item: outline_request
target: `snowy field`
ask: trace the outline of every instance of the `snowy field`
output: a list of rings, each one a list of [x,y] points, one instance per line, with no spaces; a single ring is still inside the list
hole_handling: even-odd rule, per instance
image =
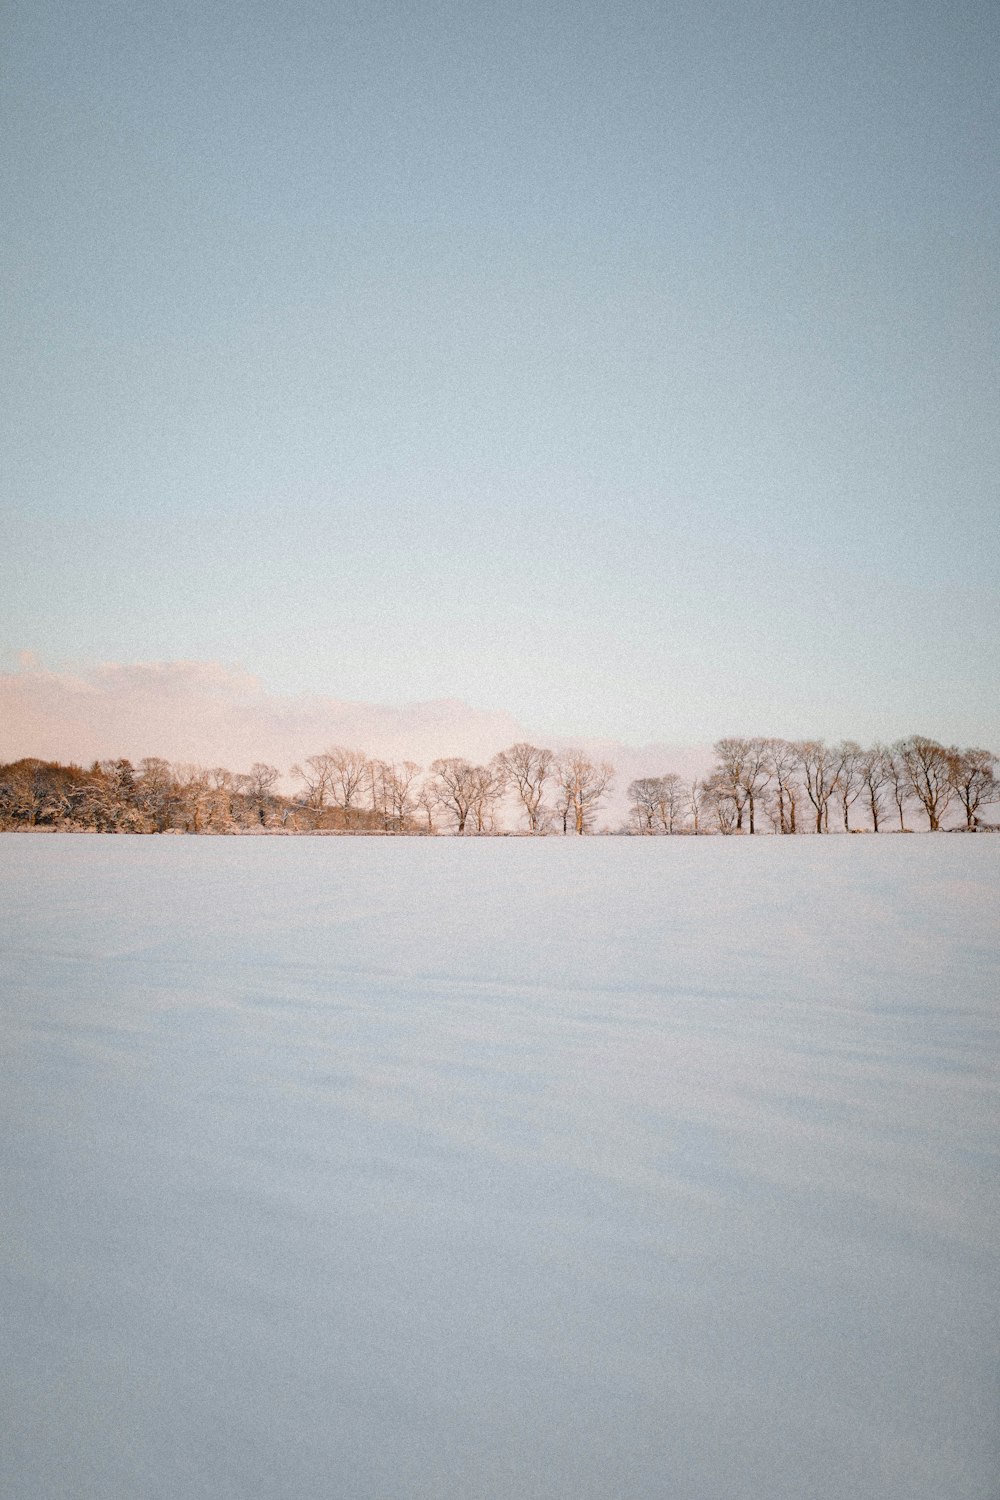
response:
[[[1000,1491],[998,1097],[1000,837],[599,840],[172,839],[5,835],[0,840],[2,907],[0,1114],[2,1165],[0,1492],[5,1500],[778,1500],[995,1500]]]

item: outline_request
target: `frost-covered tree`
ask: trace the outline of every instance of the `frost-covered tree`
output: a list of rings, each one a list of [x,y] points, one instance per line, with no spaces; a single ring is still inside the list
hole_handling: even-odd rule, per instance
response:
[[[755,832],[756,806],[772,776],[770,740],[760,737],[745,738],[729,737],[717,742],[714,747],[717,760],[715,772],[720,788],[729,799],[735,811],[735,832],[742,832],[745,816],[750,834]]]
[[[519,741],[495,757],[495,765],[506,786],[514,791],[522,807],[530,833],[537,834],[544,825],[545,814],[543,801],[545,789],[551,778],[554,759],[552,750]]]
[[[681,777],[671,772],[659,776],[638,778],[629,784],[628,793],[630,804],[630,825],[636,833],[648,834],[673,834],[678,831],[685,814],[688,794]]]
[[[597,814],[613,782],[614,768],[609,762],[594,763],[581,750],[572,749],[560,756],[554,775],[558,791],[557,803],[562,823],[562,830],[565,835],[571,826],[578,835],[592,832]]]
[[[254,762],[246,778],[245,793],[252,807],[260,826],[266,826],[268,816],[277,803],[274,788],[280,776],[278,768],[263,762]]]
[[[798,801],[802,791],[799,776],[799,758],[795,746],[782,739],[772,738],[767,741],[768,764],[771,776],[770,807],[773,825],[779,834],[793,834],[797,833]]]
[[[151,825],[153,831],[164,832],[171,824],[172,814],[177,797],[177,790],[171,766],[166,760],[159,757],[145,757],[140,762],[138,775],[135,784],[136,803]]]
[[[420,773],[421,767],[413,761],[405,761],[400,764],[393,764],[387,767],[384,776],[384,785],[386,804],[392,826],[398,831],[405,831],[416,810],[415,790],[416,780]]]
[[[692,831],[696,836],[710,832],[713,809],[713,801],[710,778],[694,778],[687,787],[686,804],[691,823]]]

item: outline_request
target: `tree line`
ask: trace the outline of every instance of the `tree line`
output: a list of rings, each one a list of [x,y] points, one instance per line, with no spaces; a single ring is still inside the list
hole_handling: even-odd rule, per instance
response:
[[[352,748],[333,746],[289,768],[294,793],[279,791],[279,768],[257,761],[246,774],[150,758],[96,761],[88,769],[30,758],[0,766],[0,829],[44,828],[129,833],[225,833],[260,832],[431,835],[549,834],[734,835],[901,831],[991,828],[984,811],[1000,799],[997,758],[990,750],[950,748],[922,735],[889,746],[729,737],[715,743],[715,764],[707,776],[687,780],[675,772],[639,777],[628,783],[628,819],[618,827],[598,826],[614,784],[615,767],[575,749],[561,752],[519,741],[480,766],[460,757],[437,758],[426,770],[410,760],[392,764]]]
[[[986,808],[1000,800],[997,756],[985,749],[948,747],[918,734],[892,744],[863,747],[850,739],[831,746],[820,740],[794,741],[763,737],[721,739],[715,746],[715,767],[709,776],[686,783],[676,774],[637,779],[629,785],[630,831],[637,833],[687,833],[754,834],[762,830],[779,834],[849,832],[915,831],[914,824],[935,832],[947,826],[972,831],[993,827],[983,817]]]

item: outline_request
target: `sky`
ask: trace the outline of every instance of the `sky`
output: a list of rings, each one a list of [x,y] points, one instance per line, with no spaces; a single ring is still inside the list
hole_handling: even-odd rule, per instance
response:
[[[0,669],[28,650],[57,677],[141,664],[187,664],[224,682],[246,674],[274,698],[402,705],[454,699],[546,735],[697,744],[730,732],[891,738],[913,732],[1000,748],[1000,651],[998,78],[1000,11],[989,3],[592,3],[336,3],[8,0],[0,105],[4,370],[0,377]]]

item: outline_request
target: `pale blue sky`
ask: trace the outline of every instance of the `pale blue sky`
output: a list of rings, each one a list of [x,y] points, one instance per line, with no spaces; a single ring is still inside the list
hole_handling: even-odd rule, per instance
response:
[[[229,4],[16,0],[6,6],[2,101],[4,334],[0,646],[58,661],[216,659],[258,673],[271,691],[387,701],[453,696],[510,712],[540,732],[699,742],[733,730],[892,736],[914,730],[1000,746],[1000,521],[998,517],[998,9],[994,4],[568,3]]]

